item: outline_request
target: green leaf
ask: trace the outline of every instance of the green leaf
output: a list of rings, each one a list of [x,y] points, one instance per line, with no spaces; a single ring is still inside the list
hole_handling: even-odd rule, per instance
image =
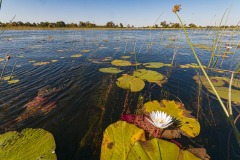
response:
[[[0,135],[0,159],[3,160],[34,160],[41,159],[56,160],[57,158],[55,154],[55,148],[56,148],[54,139],[51,133],[48,132],[42,129],[24,129],[21,133],[15,132],[17,131],[8,132],[4,134]]]
[[[107,73],[111,73],[116,74],[121,72],[124,71],[114,67],[108,67],[110,68],[100,68],[99,71],[102,72]]]
[[[119,121],[115,123],[108,126],[104,133],[101,149],[101,160],[112,160],[119,159],[126,160],[127,155],[129,151],[136,141],[140,140],[145,141],[145,135],[144,130],[140,129],[134,125],[123,121]]]
[[[118,78],[116,83],[118,86],[119,87],[125,89],[130,89],[132,93],[133,92],[137,92],[140,91],[144,88],[145,84],[143,80],[140,79],[130,75],[124,74],[122,76]]]
[[[169,66],[172,64],[166,64],[159,62],[151,62],[147,63],[144,63],[143,65],[148,68],[160,68],[165,66]]]
[[[39,62],[32,64],[35,66],[39,66],[49,64],[51,62]]]
[[[131,66],[131,62],[124,60],[113,60],[111,63],[112,65],[117,66]]]
[[[167,78],[163,75],[162,74],[155,71],[143,69],[139,69],[135,71],[134,71],[133,75],[136,77],[141,78],[139,79],[145,80],[149,82],[152,82],[158,84],[160,86],[167,81]]]
[[[144,104],[144,107],[147,112],[150,113],[153,111],[160,111],[164,112],[173,117],[177,119],[176,120],[180,121],[180,129],[184,135],[188,136],[189,137],[196,137],[200,132],[200,125],[198,121],[193,117],[190,115],[190,111],[187,111],[182,103],[173,101],[163,100],[159,103],[158,101],[154,100],[155,101],[151,101]]]
[[[181,150],[176,144],[166,141],[160,139],[154,138],[154,139],[147,141],[137,141],[133,146],[129,152],[127,156],[127,160],[199,160],[201,159],[197,157],[188,151],[186,150]]]
[[[90,50],[81,50],[82,53],[86,53],[90,52]]]
[[[200,68],[200,66],[199,65],[195,63],[190,63],[192,64],[188,64],[180,65],[180,68]],[[206,66],[203,66],[203,68],[206,68]]]
[[[123,59],[127,59],[131,57],[132,56],[123,56],[121,58]]]
[[[82,54],[75,54],[70,56],[73,58],[78,58],[82,56]]]

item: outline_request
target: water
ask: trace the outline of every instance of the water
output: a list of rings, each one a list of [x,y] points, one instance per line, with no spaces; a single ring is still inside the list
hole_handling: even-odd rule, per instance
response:
[[[201,71],[194,69],[181,69],[178,65],[196,62],[182,31],[136,30],[84,30],[80,31],[64,30],[40,31],[29,31],[6,31],[1,35],[0,46],[0,57],[4,58],[6,53],[9,53],[12,57],[7,65],[4,76],[10,75],[13,67],[16,61],[16,67],[14,71],[14,77],[21,81],[15,84],[9,85],[6,81],[2,81],[0,85],[0,133],[4,133],[5,131],[16,130],[20,131],[25,128],[43,128],[53,134],[57,145],[56,153],[59,160],[86,159],[99,159],[102,134],[106,127],[120,119],[122,113],[134,113],[136,108],[139,96],[144,96],[144,101],[167,99],[176,100],[181,99],[187,109],[191,111],[193,116],[197,117],[197,98],[198,86],[192,78],[195,75]],[[199,119],[201,126],[201,132],[199,136],[191,140],[184,138],[178,141],[186,142],[195,147],[205,147],[212,158],[213,159],[227,159],[229,147],[229,153],[230,159],[237,159],[238,151],[234,137],[231,137],[228,146],[228,137],[230,128],[225,119],[224,114],[214,96],[209,93],[204,87],[202,93],[202,107]],[[161,73],[168,77],[168,83],[164,84],[162,88],[156,85],[147,83],[144,89],[140,92],[134,93],[118,88],[114,81],[122,74],[112,75],[99,72],[99,68],[107,67],[111,66],[110,62],[94,63],[100,61],[106,57],[111,57],[117,59],[124,55],[131,55],[130,62],[135,62],[134,54],[129,54],[135,50],[137,62],[158,62],[169,63],[174,62],[174,67],[165,67],[157,69],[151,69]],[[17,118],[24,113],[25,109],[23,106],[32,100],[37,96],[40,89],[47,86],[57,91],[50,93],[47,97],[47,103],[52,102],[56,103],[56,107],[45,113],[36,112],[21,121],[16,122]],[[190,30],[190,37],[193,43],[210,45],[214,36],[208,36],[215,31],[206,31],[201,30],[197,31]],[[239,48],[235,54],[224,60],[221,69],[235,69],[239,62]],[[204,65],[208,64],[211,52],[197,48],[196,49],[201,61]],[[226,36],[221,41],[229,41],[235,45],[240,41],[239,32],[232,37]],[[131,67],[118,67],[124,70],[124,73],[130,73],[135,70],[135,66]],[[34,66],[32,61],[39,62],[43,61],[50,62],[50,64],[39,66]],[[212,75],[231,76],[225,72],[225,74],[208,71]],[[79,58],[72,58],[71,55],[82,53],[83,56]],[[174,49],[178,48],[176,56],[173,61]],[[170,37],[179,37],[176,41],[170,40]],[[83,50],[90,50],[90,52],[84,53],[79,52]],[[219,68],[221,59],[215,64]],[[0,62],[1,69],[4,65],[4,62]],[[234,109],[234,115],[236,118],[237,113]],[[59,60],[56,62],[51,62],[51,60]],[[137,68],[145,68],[142,65]],[[237,125],[240,129],[239,120]],[[237,74],[235,78],[239,77]]]

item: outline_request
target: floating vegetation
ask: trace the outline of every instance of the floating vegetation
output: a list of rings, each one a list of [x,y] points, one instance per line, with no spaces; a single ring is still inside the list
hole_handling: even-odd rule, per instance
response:
[[[135,71],[134,70],[133,76],[137,77],[143,80],[147,80],[146,81],[155,83],[159,85],[160,86],[167,81],[167,78],[165,76],[158,72],[150,70],[143,69],[139,69]]]
[[[13,79],[15,78],[12,76],[6,76],[2,78],[6,81],[7,81],[8,84],[14,84],[19,82],[21,80],[17,79]]]
[[[132,57],[130,56],[123,56],[120,58],[124,59],[128,59]]]
[[[4,134],[0,135],[0,147],[1,145],[0,154],[0,159],[2,160],[33,159],[41,159],[56,160],[57,158],[55,152],[56,147],[53,135],[50,133],[42,129],[35,129],[27,128],[29,129],[25,129],[20,133],[19,133],[15,131],[8,132]]]
[[[52,60],[50,61],[54,63],[58,61],[59,60]]]
[[[16,56],[19,58],[24,58],[24,56],[22,55],[20,56]]]
[[[79,52],[86,53],[90,52],[90,50],[82,50]]]
[[[136,126],[123,121],[119,121],[115,123],[108,126],[104,133],[101,149],[101,160],[120,159],[126,160],[127,158],[128,153],[136,141],[140,140],[144,141],[146,140],[144,130],[141,129],[137,127]]]
[[[146,141],[145,132],[144,130],[139,128],[132,124],[122,121],[117,121],[117,122],[108,126],[105,131],[103,137],[101,149],[101,158],[99,158],[103,160],[114,159],[124,159],[128,160],[133,159],[156,160],[154,159],[163,160],[175,159],[188,160],[201,160],[197,157],[188,150],[181,150],[176,144],[163,140],[155,138]]]
[[[228,87],[230,79],[226,77],[210,77],[210,79],[215,88],[218,93],[220,97],[226,100],[228,100],[229,87]],[[213,90],[209,84],[207,80],[204,76],[199,76],[197,75],[192,78],[198,83],[202,83],[205,88],[211,93],[215,95],[214,91]],[[231,89],[231,101],[233,101],[235,103],[240,103],[240,90],[235,89]],[[240,80],[238,79],[233,79],[232,86],[237,87],[235,88],[240,88]],[[228,84],[226,88],[225,85],[225,84]]]
[[[35,63],[35,60],[30,60],[27,62],[34,63]]]
[[[0,58],[0,61],[4,61],[4,58]]]
[[[125,89],[128,89],[132,91],[130,92],[136,92],[140,91],[144,88],[145,84],[144,81],[139,78],[137,78],[133,76],[125,74],[122,75],[122,76],[118,78],[116,83],[118,87]]]
[[[193,154],[187,150],[184,150],[180,149],[176,144],[160,139],[154,138],[148,141],[142,141],[138,140],[132,147],[128,153],[126,159],[133,160],[137,159],[152,160],[181,160],[201,160]]]
[[[46,65],[50,63],[51,62],[38,62],[33,64],[35,66],[37,66]]]
[[[150,62],[146,63],[143,63],[144,66],[148,68],[160,68],[166,66],[171,66],[171,64],[166,64],[159,62]]]
[[[194,47],[198,48],[209,51],[212,51],[212,47],[205,44],[193,44]]]
[[[58,53],[64,52],[64,50],[57,50]]]
[[[74,54],[70,56],[73,58],[77,58],[82,57],[82,54]]]
[[[110,61],[112,61],[113,58],[111,57],[106,57],[100,60],[103,62]]]
[[[132,51],[133,52],[129,52],[129,54],[136,54],[136,52]]]
[[[192,64],[186,64],[178,66],[181,68],[200,68],[200,66],[199,65],[195,63],[190,63]],[[205,66],[203,66],[203,68],[208,68]]]
[[[109,73],[117,74],[118,73],[122,73],[120,72],[124,71],[117,68],[113,67],[108,67],[110,68],[100,68],[99,70],[100,72]]]
[[[112,65],[117,66],[131,66],[132,65],[131,62],[124,60],[113,60],[111,63]]]
[[[59,58],[64,59],[66,57],[61,57]]]
[[[200,132],[200,125],[198,121],[192,116],[190,114],[191,112],[186,110],[183,104],[179,102],[164,100],[163,100],[160,102],[159,102],[155,100],[153,101],[151,101],[144,104],[145,111],[149,113],[150,113],[153,111],[161,111],[173,117],[178,121],[179,121],[181,126],[179,128],[182,132],[180,133],[188,137],[196,137]]]

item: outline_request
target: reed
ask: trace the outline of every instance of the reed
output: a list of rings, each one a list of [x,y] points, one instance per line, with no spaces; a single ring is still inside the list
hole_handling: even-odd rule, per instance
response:
[[[219,102],[221,107],[223,110],[225,114],[227,119],[230,123],[234,132],[237,142],[240,148],[240,134],[237,128],[234,123],[233,118],[233,116],[229,113],[232,113],[232,111],[230,111],[228,112],[225,105],[224,104],[218,93],[212,83],[209,77],[199,59],[191,42],[185,27],[180,17],[177,12],[180,11],[180,7],[178,4],[177,7],[175,5],[173,11],[177,16],[182,26],[182,30],[183,29],[188,43],[195,57],[195,58],[199,65],[203,73],[211,87],[216,95],[217,98]]]

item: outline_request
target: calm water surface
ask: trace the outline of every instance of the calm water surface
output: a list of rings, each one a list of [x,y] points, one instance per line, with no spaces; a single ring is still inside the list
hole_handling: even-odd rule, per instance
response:
[[[0,133],[12,130],[20,131],[25,128],[43,128],[53,134],[57,145],[56,153],[59,160],[90,159],[99,159],[102,134],[106,127],[120,119],[122,113],[134,113],[140,96],[144,96],[144,101],[167,99],[174,100],[181,99],[187,109],[191,111],[193,116],[197,116],[197,100],[198,86],[192,77],[201,71],[194,69],[181,69],[178,65],[196,62],[182,31],[116,30],[112,31],[92,30],[75,31],[65,30],[58,30],[54,31],[5,31],[0,38],[0,57],[4,57],[7,52],[12,56],[7,65],[4,76],[10,75],[14,66],[14,77],[21,81],[10,85],[5,81],[0,82]],[[196,147],[205,147],[213,159],[227,159],[228,153],[231,159],[235,159],[240,155],[233,136],[228,140],[230,128],[218,103],[212,95],[203,87],[201,101],[201,112],[199,119],[201,126],[201,132],[199,136],[193,139],[183,138],[180,142]],[[120,59],[124,54],[132,57],[128,60],[133,63],[138,62],[158,62],[169,63],[173,61],[174,67],[165,67],[157,69],[151,69],[161,73],[168,77],[168,82],[161,87],[148,83],[141,92],[134,93],[118,88],[114,81],[123,73],[113,75],[99,72],[99,68],[111,66],[111,59]],[[45,101],[55,103],[56,107],[50,108],[48,112],[42,112],[38,111],[30,114],[24,119],[17,121],[18,117],[24,114],[26,104],[34,99],[38,95],[39,90],[46,87],[55,90],[47,95]],[[214,31],[206,30],[189,30],[192,43],[209,45],[213,44]],[[235,54],[224,60],[221,68],[234,70],[240,61],[238,48]],[[211,51],[195,48],[204,66],[208,64]],[[238,44],[240,40],[239,32],[232,37],[228,36],[231,32],[221,38],[222,43]],[[118,67],[126,73],[132,73],[137,67]],[[230,77],[228,73],[220,73],[209,71],[209,75]],[[35,62],[51,62],[41,66],[33,66]],[[71,55],[82,53],[81,58],[72,58]],[[4,67],[4,62],[0,62],[0,70]],[[220,59],[215,66],[219,68],[221,61]],[[83,50],[91,50],[88,52],[80,52]],[[131,53],[136,51],[136,57]],[[146,68],[141,65],[137,68]],[[174,58],[174,50],[177,54]],[[236,125],[240,128],[240,122]],[[51,60],[58,60],[52,63]],[[177,37],[175,41],[171,39]],[[103,61],[107,56],[107,60]]]

